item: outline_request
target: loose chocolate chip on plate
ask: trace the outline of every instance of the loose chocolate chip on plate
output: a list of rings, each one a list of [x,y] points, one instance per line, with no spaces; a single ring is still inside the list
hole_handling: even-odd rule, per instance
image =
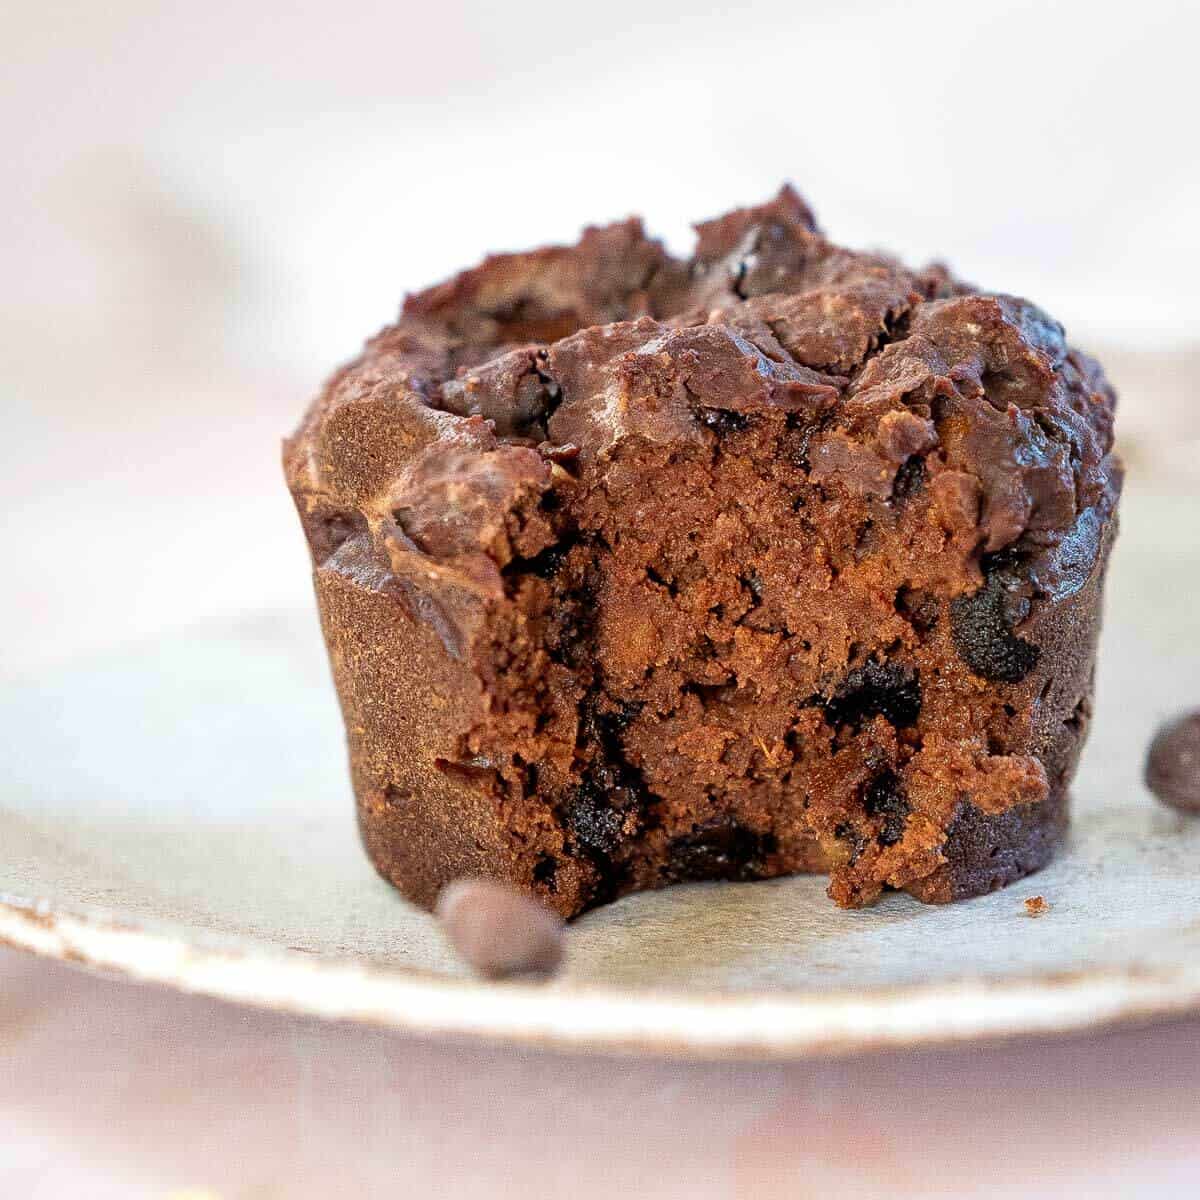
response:
[[[1200,813],[1200,710],[1194,710],[1179,717],[1161,727],[1151,743],[1145,764],[1144,777],[1146,784],[1159,800],[1172,807],[1187,812]]]
[[[533,898],[500,881],[483,878],[466,878],[453,881],[443,889],[437,901],[436,914],[447,940],[467,965],[486,978],[498,979],[522,975],[549,975],[555,971],[563,958],[563,923],[558,917]]]

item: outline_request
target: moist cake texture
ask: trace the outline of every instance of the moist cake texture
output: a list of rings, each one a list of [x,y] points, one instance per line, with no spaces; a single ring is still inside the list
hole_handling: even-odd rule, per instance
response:
[[[401,317],[331,380],[285,448],[285,469],[311,550],[319,610],[345,720],[362,838],[377,869],[415,903],[431,907],[444,883],[465,874],[501,877],[569,916],[632,891],[691,879],[757,879],[800,871],[828,872],[835,902],[857,907],[894,888],[935,903],[988,892],[1043,866],[1066,831],[1068,787],[1089,723],[1101,593],[1122,476],[1111,451],[1114,395],[1096,362],[1066,345],[1061,327],[1028,301],[974,290],[938,267],[920,271],[831,244],[795,192],[699,225],[693,257],[674,259],[633,220],[586,231],[578,245],[500,256],[405,301]]]

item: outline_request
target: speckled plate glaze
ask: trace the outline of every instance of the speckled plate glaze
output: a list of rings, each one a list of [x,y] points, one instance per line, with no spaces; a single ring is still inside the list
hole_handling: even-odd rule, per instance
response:
[[[1200,700],[1197,593],[1200,589],[1200,505],[1194,489],[1152,495],[1140,483],[1130,489],[1111,577],[1097,716],[1076,789],[1074,832],[1068,850],[1044,872],[999,894],[935,909],[896,894],[866,911],[838,911],[824,898],[821,878],[690,886],[629,898],[585,917],[571,928],[568,969],[548,985],[474,981],[452,960],[432,923],[375,876],[357,845],[339,722],[314,615],[303,612],[185,633],[150,647],[120,651],[49,677],[8,684],[1,695],[0,940],[92,967],[240,1002],[414,1031],[589,1050],[620,1050],[692,1056],[779,1057],[1073,1030],[1200,1009],[1200,824],[1155,805],[1139,781],[1144,746],[1160,718]],[[1042,896],[1050,910],[1032,919],[1023,901]]]

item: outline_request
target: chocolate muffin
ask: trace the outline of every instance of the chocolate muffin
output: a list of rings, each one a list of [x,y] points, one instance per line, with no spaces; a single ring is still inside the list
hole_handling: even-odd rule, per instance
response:
[[[577,245],[500,256],[405,301],[400,318],[332,379],[284,450],[286,472],[311,550],[318,604],[345,720],[362,837],[377,869],[415,903],[431,907],[444,883],[464,874],[505,878],[569,917],[625,893],[687,880],[750,880],[803,871],[828,872],[835,902],[857,907],[894,888],[935,903],[989,892],[1044,865],[1065,834],[1068,786],[1088,727],[1101,596],[1122,474],[1111,449],[1115,397],[1096,362],[1066,345],[1060,326],[1026,300],[977,291],[937,267],[920,271],[828,242],[797,193],[785,188],[774,201],[700,224],[693,256],[676,260],[634,220],[586,231]]]

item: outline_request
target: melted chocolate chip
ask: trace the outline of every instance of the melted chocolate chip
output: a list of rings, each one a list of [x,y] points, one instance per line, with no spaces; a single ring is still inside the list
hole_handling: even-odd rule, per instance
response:
[[[410,806],[414,797],[413,790],[407,786],[390,783],[384,787],[383,799],[386,806],[393,809],[404,810]]]
[[[811,445],[814,438],[831,426],[834,420],[832,413],[827,411],[815,417],[811,413],[801,412],[789,413],[785,423],[786,439],[783,444],[785,452],[798,470],[807,475],[811,469]]]
[[[730,880],[749,880],[761,877],[767,856],[778,847],[774,835],[754,831],[732,822],[700,826],[693,833],[676,838],[670,844],[664,874],[673,881]]]
[[[750,298],[746,289],[746,280],[749,273],[757,264],[757,257],[752,251],[737,261],[731,273],[731,289],[735,295],[744,300]]]
[[[627,701],[625,702],[615,702],[613,707],[602,711],[595,711],[589,715],[601,742],[609,743],[628,728],[644,708],[644,701]]]
[[[530,574],[546,580],[552,578],[558,573],[575,543],[570,540],[565,540],[547,547],[532,557],[516,557],[501,570],[505,577]]]
[[[1012,594],[1018,581],[1011,555],[1002,559],[994,554],[985,566],[985,584],[976,594],[954,598],[950,606],[952,636],[956,651],[973,673],[993,682],[1015,683],[1024,679],[1040,659],[1040,647],[1013,634],[1014,617],[1022,614],[1022,600]]]
[[[700,419],[705,426],[721,437],[746,430],[749,425],[749,418],[743,414],[723,409],[703,408],[700,412]]]
[[[916,496],[923,490],[926,477],[925,460],[919,455],[913,454],[898,468],[893,485],[892,496],[895,501],[904,502]]]
[[[574,841],[606,871],[612,865],[608,861],[630,835],[630,827],[637,824],[637,814],[642,806],[644,784],[636,767],[626,760],[620,737],[644,706],[639,702],[619,702],[593,696],[585,704],[582,716],[582,731],[585,742],[593,748],[598,757],[564,805],[563,818]]]
[[[921,696],[918,675],[914,668],[892,663],[877,663],[872,661],[849,673],[830,699],[825,704],[826,717],[833,726],[848,724],[857,725],[867,718],[882,714],[895,728],[905,728],[915,723],[920,714]]]
[[[894,772],[886,771],[868,784],[863,798],[864,808],[869,816],[882,819],[882,826],[877,836],[878,842],[885,847],[896,844],[903,838],[906,821],[910,811],[910,805],[902,784]]]
[[[571,795],[564,807],[564,817],[568,830],[577,844],[591,854],[607,857],[612,855],[626,838],[626,817],[636,807],[637,798],[632,789],[621,785],[619,774],[613,767],[605,765],[593,769]]]

